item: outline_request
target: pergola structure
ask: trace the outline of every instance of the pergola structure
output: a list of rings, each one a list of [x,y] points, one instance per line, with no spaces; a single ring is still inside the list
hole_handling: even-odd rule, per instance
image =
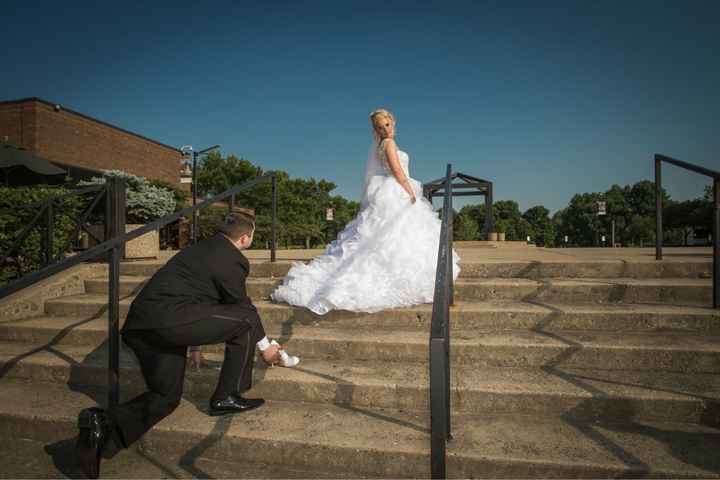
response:
[[[493,218],[492,214],[493,196],[493,183],[490,181],[471,176],[460,172],[451,173],[451,192],[453,196],[466,196],[483,195],[485,198],[485,221],[484,228],[485,238],[489,240],[489,235],[493,230]],[[430,202],[435,197],[443,197],[445,188],[445,177],[428,182],[423,185],[423,194]]]

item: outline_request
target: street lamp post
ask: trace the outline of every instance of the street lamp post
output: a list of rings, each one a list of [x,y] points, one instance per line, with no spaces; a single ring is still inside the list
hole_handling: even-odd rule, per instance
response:
[[[200,155],[203,155],[220,148],[220,145],[216,145],[196,152],[191,145],[187,145],[180,148],[184,155],[192,155],[192,181],[191,185],[192,195],[192,206],[195,207],[197,200],[197,160]],[[195,244],[197,240],[198,222],[198,212],[194,210],[193,214],[191,232],[191,243]]]
[[[601,216],[605,216],[607,212],[606,211],[606,202],[604,201],[598,201],[596,202],[597,206],[597,214],[598,218]],[[598,237],[600,234],[599,229],[600,231],[600,222],[598,222],[598,227],[596,233],[596,245],[597,243]],[[602,235],[602,247],[605,247],[605,235]]]

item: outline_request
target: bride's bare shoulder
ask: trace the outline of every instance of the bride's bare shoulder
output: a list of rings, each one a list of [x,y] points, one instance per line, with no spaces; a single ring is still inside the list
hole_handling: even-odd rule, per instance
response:
[[[386,151],[386,152],[390,150],[390,149],[395,150],[397,149],[397,144],[396,144],[394,139],[390,138],[386,138],[381,141],[380,145],[382,149]]]

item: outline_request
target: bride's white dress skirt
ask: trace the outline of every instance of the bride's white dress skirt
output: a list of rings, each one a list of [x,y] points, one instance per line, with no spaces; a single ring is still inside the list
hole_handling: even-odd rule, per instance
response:
[[[336,309],[371,313],[385,309],[432,302],[433,298],[441,222],[431,204],[422,196],[422,184],[409,178],[417,199],[413,205],[408,195],[391,174],[371,176],[367,189],[367,204],[328,247],[324,253],[307,264],[295,263],[280,286],[271,295],[273,300],[307,308],[320,315]],[[455,279],[459,272],[459,257],[453,252]],[[407,164],[407,156],[403,163]]]

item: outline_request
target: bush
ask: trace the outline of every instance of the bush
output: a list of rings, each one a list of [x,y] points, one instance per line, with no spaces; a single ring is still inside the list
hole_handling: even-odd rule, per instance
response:
[[[94,177],[87,181],[81,181],[79,185],[104,184],[107,178],[116,177],[124,178],[126,184],[126,223],[135,224],[143,224],[151,222],[174,212],[176,206],[175,193],[158,182],[151,182],[142,177],[133,175],[117,170],[104,171],[103,177]]]
[[[227,207],[215,206],[209,206],[200,210],[198,221],[198,241],[203,240],[212,236],[218,232],[220,228],[224,223],[229,211]]]
[[[22,230],[31,223],[40,210],[35,208],[14,208],[41,201],[70,192],[67,188],[56,186],[38,185],[37,186],[10,188],[0,186],[0,258],[4,258]],[[4,284],[23,275],[41,269],[44,262],[44,234],[45,218],[41,217],[17,250],[9,258],[0,265],[0,284]],[[70,196],[54,202],[53,243],[53,259],[62,256],[72,250],[71,236],[75,229],[75,223],[69,216],[77,218],[82,210],[84,201],[80,196]]]
[[[152,186],[168,190],[168,191],[172,192],[175,203],[175,211],[178,211],[185,207],[186,202],[190,199],[191,195],[188,191],[182,189],[178,186],[172,184],[168,182],[160,180],[149,180],[146,182]]]

